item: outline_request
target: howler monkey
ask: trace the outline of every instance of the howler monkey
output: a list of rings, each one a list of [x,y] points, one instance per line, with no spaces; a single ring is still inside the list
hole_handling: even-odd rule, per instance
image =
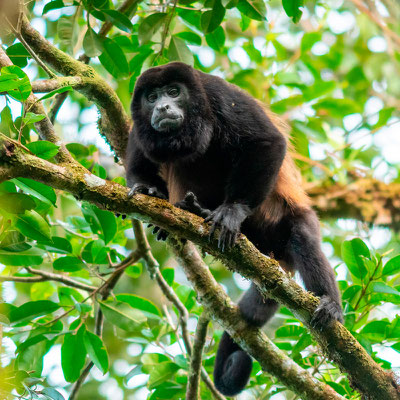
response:
[[[318,328],[334,320],[342,321],[341,302],[333,271],[320,248],[319,221],[310,207],[308,198],[302,190],[294,163],[286,151],[287,140],[278,121],[253,98],[235,86],[218,77],[201,72],[183,63],[174,62],[147,70],[137,80],[131,106],[134,127],[129,139],[127,154],[127,179],[131,195],[141,193],[164,198],[187,209],[192,209],[212,223],[212,235],[219,228],[219,246],[221,250],[232,245],[240,231],[263,253],[271,254],[289,271],[299,271],[306,288],[322,299],[312,319],[312,324]],[[242,391],[248,381],[252,366],[251,358],[224,332],[215,361],[214,379],[217,387],[224,395],[232,396]],[[261,328],[277,310],[278,305],[273,299],[264,299],[253,284],[238,303],[245,320]]]

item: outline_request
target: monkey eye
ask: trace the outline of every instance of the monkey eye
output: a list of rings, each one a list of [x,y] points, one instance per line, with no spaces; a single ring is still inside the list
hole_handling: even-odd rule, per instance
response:
[[[172,87],[168,89],[168,92],[167,92],[170,97],[177,97],[180,93],[179,88],[175,87]]]
[[[153,103],[157,100],[157,96],[156,93],[153,92],[153,93],[148,94],[147,97],[148,102]]]

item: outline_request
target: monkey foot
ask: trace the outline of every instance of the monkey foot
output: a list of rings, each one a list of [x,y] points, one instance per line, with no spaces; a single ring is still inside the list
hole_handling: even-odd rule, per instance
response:
[[[313,328],[321,330],[327,325],[331,323],[334,319],[342,323],[343,323],[342,309],[338,303],[334,301],[328,296],[321,296],[320,303],[316,309],[310,323]]]
[[[135,183],[128,193],[128,198],[130,198],[139,193],[162,199],[166,199],[166,196],[157,188],[153,186],[147,185],[148,184]]]
[[[208,217],[211,213],[211,211],[202,207],[199,202],[195,194],[194,193],[189,191],[185,195],[184,199],[176,203],[175,206],[186,211],[188,211],[194,214],[203,218],[204,218]]]

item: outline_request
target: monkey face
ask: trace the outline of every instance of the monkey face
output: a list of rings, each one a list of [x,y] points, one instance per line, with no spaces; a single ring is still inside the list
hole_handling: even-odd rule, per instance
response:
[[[185,117],[185,110],[189,101],[189,94],[185,85],[178,83],[173,83],[160,87],[154,87],[144,93],[142,97],[142,106],[146,113],[149,121],[154,130],[161,133],[164,132],[178,131],[182,127]]]

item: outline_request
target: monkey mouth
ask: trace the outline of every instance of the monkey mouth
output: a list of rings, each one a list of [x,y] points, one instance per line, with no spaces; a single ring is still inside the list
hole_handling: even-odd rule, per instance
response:
[[[164,131],[168,131],[177,129],[181,126],[183,121],[183,117],[179,115],[167,115],[162,117],[156,121],[153,127],[156,130],[160,132]]]

